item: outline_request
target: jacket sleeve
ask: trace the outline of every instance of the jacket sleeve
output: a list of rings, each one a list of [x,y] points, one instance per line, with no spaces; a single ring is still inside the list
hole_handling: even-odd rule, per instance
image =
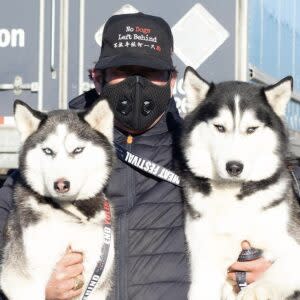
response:
[[[95,89],[92,89],[80,95],[73,99],[69,102],[69,108],[72,109],[86,109],[90,107],[99,99],[99,95]]]
[[[2,248],[3,244],[3,235],[4,231],[8,218],[9,214],[13,207],[13,186],[19,173],[18,171],[13,171],[7,178],[5,182],[0,190],[0,248]]]
[[[18,171],[13,171],[7,178],[5,182],[0,190],[0,249],[2,249],[4,240],[3,239],[3,235],[4,231],[8,218],[9,214],[13,207],[13,186],[17,177],[19,173]],[[8,300],[2,292],[0,290],[0,300]]]

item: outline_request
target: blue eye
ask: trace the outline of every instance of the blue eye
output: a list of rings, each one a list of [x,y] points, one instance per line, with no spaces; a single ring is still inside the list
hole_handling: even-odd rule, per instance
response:
[[[255,132],[258,127],[248,127],[246,131],[247,134],[251,134]]]
[[[219,132],[224,133],[226,131],[224,126],[216,124],[214,124],[215,127]]]
[[[55,155],[54,151],[47,147],[48,148],[43,148],[42,150],[46,155],[50,156],[54,156]]]
[[[77,154],[82,153],[84,149],[84,147],[76,147],[72,152],[72,154],[76,155]]]

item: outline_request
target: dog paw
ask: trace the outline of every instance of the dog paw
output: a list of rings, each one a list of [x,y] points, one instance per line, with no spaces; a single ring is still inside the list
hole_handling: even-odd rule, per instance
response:
[[[237,299],[238,300],[280,300],[284,299],[281,295],[280,291],[274,285],[267,283],[264,282],[260,283],[253,283],[246,287],[238,294]]]

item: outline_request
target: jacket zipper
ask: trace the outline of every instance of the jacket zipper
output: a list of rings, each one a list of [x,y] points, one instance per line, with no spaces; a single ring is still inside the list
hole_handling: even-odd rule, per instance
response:
[[[128,201],[129,207],[127,208],[131,209],[133,207],[135,195],[135,191],[134,176],[134,169],[131,167],[129,167],[130,182],[129,187],[129,197]],[[133,137],[132,135],[128,135],[127,137],[127,141],[128,149],[130,152],[132,151]]]
[[[127,287],[128,279],[128,271],[127,266],[126,259],[128,255],[128,220],[127,211],[120,216],[119,227],[120,236],[119,247],[119,274],[117,274],[117,278],[119,278],[118,300],[128,300],[128,285]],[[131,167],[128,167],[128,173],[127,173],[129,181],[127,193],[127,206],[128,210],[132,206],[133,202],[133,197],[135,197],[134,189],[133,170]],[[126,141],[126,146],[127,150],[131,151],[133,141],[133,137],[130,135],[128,135]]]

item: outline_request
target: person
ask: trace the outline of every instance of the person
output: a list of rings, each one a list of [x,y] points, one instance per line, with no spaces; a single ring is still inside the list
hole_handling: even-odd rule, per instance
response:
[[[106,23],[103,33],[102,47],[99,59],[91,73],[95,88],[70,101],[70,109],[81,109],[88,108],[100,98],[107,98],[115,115],[114,141],[119,145],[146,160],[150,160],[166,168],[174,169],[173,146],[181,121],[172,93],[177,73],[172,61],[173,37],[169,26],[162,18],[141,13],[112,16]],[[162,300],[186,300],[189,286],[189,273],[188,260],[184,234],[184,209],[181,188],[174,184],[156,177],[154,173],[150,174],[117,158],[111,178],[105,191],[106,195],[114,207],[115,219],[114,231],[116,252],[114,286],[109,299],[126,300]],[[83,266],[82,262],[84,258],[81,253],[74,252],[69,248],[56,266],[49,280],[46,290],[46,300],[69,299],[81,293],[83,289],[75,289],[74,284],[79,280],[90,280],[82,277]],[[236,270],[247,271],[246,282],[251,283],[269,267],[270,263],[261,257],[253,262],[237,262],[230,266],[228,275],[234,284]],[[0,192],[0,199],[1,231],[12,205],[11,194],[14,176],[8,178]],[[250,247],[245,241],[243,247]]]

